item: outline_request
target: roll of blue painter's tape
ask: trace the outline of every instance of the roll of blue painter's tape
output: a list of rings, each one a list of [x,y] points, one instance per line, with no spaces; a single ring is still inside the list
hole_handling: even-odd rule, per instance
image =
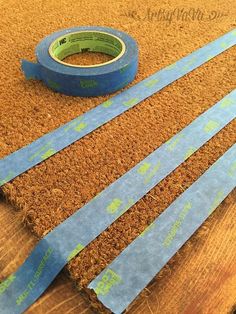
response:
[[[132,37],[125,33],[108,27],[85,26],[67,29],[56,32],[46,37],[37,45],[36,49],[37,63],[33,63],[22,59],[22,69],[27,79],[36,79],[41,80],[50,88],[56,91],[67,95],[78,96],[97,96],[112,93],[122,88],[132,81],[136,75],[138,64],[138,47],[136,42]],[[77,53],[86,51],[105,53],[114,57],[110,61],[94,65],[74,65],[63,62],[64,58]]]

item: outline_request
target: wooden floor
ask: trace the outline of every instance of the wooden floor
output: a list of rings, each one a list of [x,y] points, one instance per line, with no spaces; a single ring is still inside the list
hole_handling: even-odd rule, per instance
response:
[[[234,193],[216,210],[212,219],[201,228],[191,242],[191,248],[183,249],[173,265],[171,264],[161,275],[156,278],[144,293],[144,297],[140,298],[128,312],[135,314],[152,314],[156,313],[169,314],[214,314],[233,313],[236,303],[236,228],[235,224],[236,218],[236,193]],[[20,215],[0,198],[0,266],[1,280],[17,269],[33,248],[37,241],[22,223]],[[61,273],[46,292],[26,313],[31,314],[49,313],[82,314],[92,314],[92,310],[79,294],[71,281],[67,277],[65,273]]]

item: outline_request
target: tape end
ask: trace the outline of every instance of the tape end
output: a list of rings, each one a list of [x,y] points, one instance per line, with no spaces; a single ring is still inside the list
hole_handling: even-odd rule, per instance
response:
[[[34,79],[41,80],[40,69],[40,65],[38,63],[34,63],[23,59],[21,61],[21,68],[24,73],[25,77],[27,80]]]

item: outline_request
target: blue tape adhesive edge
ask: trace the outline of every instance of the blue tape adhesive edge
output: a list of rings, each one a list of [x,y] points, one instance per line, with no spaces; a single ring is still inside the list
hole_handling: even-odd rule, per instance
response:
[[[149,77],[130,88],[106,101],[100,105],[53,131],[45,135],[28,145],[0,160],[0,187],[14,178],[60,151],[69,145],[80,139],[94,130],[138,104],[140,102],[201,65],[222,52],[236,44],[236,28],[234,30],[224,35],[212,42],[188,55],[171,65],[155,73]]]
[[[119,314],[124,311],[170,259],[183,245],[217,207],[236,186],[236,143],[177,199],[137,238],[102,272],[91,282],[88,288],[93,289],[104,306],[112,311],[112,313]]]
[[[37,45],[36,49],[37,63],[36,64],[22,59],[22,69],[27,79],[38,79],[43,81],[47,86],[55,91],[68,95],[75,96],[96,96],[110,94],[122,88],[131,82],[134,78],[137,72],[138,64],[138,47],[136,42],[132,37],[125,33],[108,27],[86,26],[82,27],[76,27],[58,31],[46,37]],[[89,31],[104,32],[117,37],[123,41],[125,45],[125,50],[123,55],[117,60],[111,63],[92,67],[67,66],[54,60],[49,53],[49,47],[56,39],[74,32],[84,32]]]
[[[18,270],[4,281],[0,286],[0,310],[1,314],[16,314],[20,313],[29,307],[43,292],[67,263],[71,259],[76,255],[102,232],[139,200],[157,184],[217,133],[227,124],[236,117],[236,90],[234,90],[211,108],[204,113],[172,138],[157,149],[125,174],[109,186],[88,203],[58,226],[40,241],[27,260]]]

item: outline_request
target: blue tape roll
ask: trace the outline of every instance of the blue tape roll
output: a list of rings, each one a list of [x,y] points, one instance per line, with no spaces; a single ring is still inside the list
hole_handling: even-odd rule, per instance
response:
[[[132,81],[136,75],[138,64],[138,47],[136,41],[126,33],[106,27],[87,26],[71,28],[56,32],[46,37],[40,42],[36,48],[37,63],[33,63],[22,59],[22,69],[27,79],[36,79],[41,80],[50,88],[56,91],[67,95],[78,96],[97,96],[112,93],[122,88]],[[105,63],[90,66],[81,66],[64,63],[63,60],[67,56],[84,51],[90,51],[106,53],[111,55],[115,58]]]

